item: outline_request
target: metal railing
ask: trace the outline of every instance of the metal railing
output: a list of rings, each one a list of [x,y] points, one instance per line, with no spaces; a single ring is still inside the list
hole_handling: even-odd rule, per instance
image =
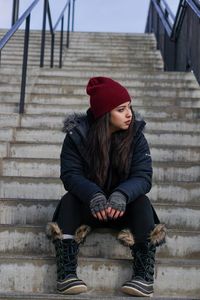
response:
[[[200,60],[198,59],[200,51],[200,45],[199,41],[200,31],[200,5],[198,0],[180,0],[176,15],[174,16],[165,0],[151,0],[150,3],[145,32],[148,33],[154,33],[157,40],[157,48],[161,51],[164,62],[164,69],[167,71],[193,71],[199,83],[200,83]]]
[[[24,112],[25,93],[26,85],[27,66],[28,58],[29,39],[30,29],[30,20],[31,14],[33,10],[40,0],[35,0],[23,14],[15,23],[11,28],[4,36],[0,41],[0,55],[2,50],[5,46],[22,24],[25,21],[24,45],[23,56],[22,71],[21,88],[20,97],[19,112],[20,114]]]
[[[34,0],[32,3],[19,19],[18,18],[19,1],[17,0],[13,6],[12,23],[14,23],[11,28],[3,37],[0,41],[0,63],[1,61],[1,51],[7,44],[22,24],[25,22],[24,44],[23,49],[23,58],[22,69],[21,86],[20,95],[19,112],[20,114],[24,113],[24,109],[26,86],[27,71],[28,59],[29,41],[30,33],[30,22],[31,14],[33,10],[36,6],[40,0]],[[62,66],[63,45],[64,37],[63,39],[64,29],[64,15],[68,7],[67,32],[66,43],[66,47],[69,47],[70,29],[70,21],[71,5],[71,1],[67,0],[66,3],[53,27],[49,4],[49,0],[44,0],[43,25],[42,32],[40,60],[40,67],[44,66],[45,45],[46,29],[46,17],[48,16],[51,35],[51,51],[50,66],[53,67],[54,63],[55,34],[57,28],[60,22],[61,23],[60,40],[59,68],[63,67]],[[75,0],[73,0],[72,25],[74,29],[74,14]]]
[[[42,33],[41,50],[40,63],[40,67],[43,67],[44,65],[45,42],[46,32],[46,20],[48,15],[48,17],[51,36],[51,52],[50,67],[53,67],[54,63],[54,54],[55,40],[55,36],[56,30],[60,22],[61,26],[60,35],[60,47],[59,62],[59,66],[61,69],[62,65],[63,44],[63,40],[64,20],[64,16],[67,9],[68,8],[67,32],[66,45],[67,49],[69,47],[70,27],[70,19],[71,5],[71,1],[69,0],[67,1],[54,26],[53,27],[51,13],[50,9],[49,2],[48,0],[44,0],[44,4],[43,23]]]

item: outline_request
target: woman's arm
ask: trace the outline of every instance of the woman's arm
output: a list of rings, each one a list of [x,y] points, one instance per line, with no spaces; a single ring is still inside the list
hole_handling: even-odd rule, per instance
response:
[[[69,135],[66,135],[63,145],[61,153],[61,175],[60,177],[63,183],[66,190],[70,192],[76,196],[81,200],[89,203],[94,194],[99,193],[103,193],[100,187],[93,182],[86,178],[83,165],[84,163],[83,159],[74,144]]]
[[[131,168],[129,178],[120,184],[115,190],[119,191],[123,193],[127,196],[127,203],[133,201],[141,195],[148,193],[150,191],[152,184],[152,162],[149,147],[146,139],[143,133],[142,133],[135,139],[137,139],[134,146],[134,151],[132,160],[131,164]]]

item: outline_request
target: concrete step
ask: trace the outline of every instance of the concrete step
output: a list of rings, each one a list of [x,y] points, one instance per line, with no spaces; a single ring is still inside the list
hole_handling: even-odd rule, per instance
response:
[[[95,290],[92,292],[87,292],[87,294],[79,295],[78,296],[74,295],[68,295],[67,298],[69,300],[76,300],[74,299],[81,300],[101,300],[105,299],[114,300],[131,300],[134,298],[129,296],[121,295],[123,294],[119,291],[101,291],[99,292]],[[55,293],[52,294],[48,293],[14,293],[10,292],[12,293],[0,293],[0,299],[6,300],[7,299],[18,300],[16,299],[24,300],[28,300],[32,299],[39,300],[62,300],[63,296],[60,295]],[[164,300],[170,299],[170,297],[164,297],[157,295],[156,297],[152,296],[151,299]],[[173,297],[174,300],[183,300],[185,299],[184,295],[182,299],[182,297],[178,297],[178,298]],[[187,300],[192,300],[197,299],[199,298],[191,297],[187,297]]]
[[[33,92],[31,86],[27,90],[26,96],[25,103],[39,104],[50,105],[66,105],[67,107],[70,105],[74,106],[74,108],[83,106],[84,107],[88,107],[89,103],[89,99],[87,95],[76,95],[74,88],[70,89],[68,86],[68,90],[62,93],[56,94],[48,94],[48,86],[46,86],[45,89],[40,89],[41,93],[35,88]],[[167,107],[168,111],[172,106],[175,111],[176,107],[192,109],[193,108],[200,108],[200,97],[189,98],[185,96],[181,97],[182,96],[173,97],[173,95],[167,95],[166,89],[162,91],[160,97],[142,94],[137,96],[133,95],[133,100],[132,104],[134,109],[138,107],[151,107],[149,108],[158,107],[162,106],[165,110]],[[11,113],[17,111],[17,106],[19,102],[20,88],[19,86],[14,89],[9,88],[6,92],[6,87],[2,88],[5,90],[0,93],[1,111],[3,113]],[[141,93],[137,91],[136,93]]]
[[[183,119],[188,120],[195,119],[199,119],[200,115],[200,108],[198,107],[190,108],[186,107],[168,106],[170,107],[160,106],[161,107],[138,106],[134,105],[134,110],[138,112],[145,118],[158,118],[167,119],[165,118],[174,119]],[[25,110],[27,114],[55,114],[64,115],[76,112],[80,112],[84,113],[88,109],[88,105],[77,105],[75,104],[70,106],[50,104],[46,105],[42,104],[26,103],[25,106]],[[58,97],[64,99],[66,95],[62,95]],[[34,99],[35,95],[33,94],[30,98]],[[55,95],[55,99],[57,99],[57,95]],[[40,97],[38,94],[36,98]]]
[[[27,158],[51,158],[49,159],[59,158],[62,144],[60,143],[55,144],[47,143],[35,143],[11,142],[9,146],[9,150],[7,149],[7,145],[8,144],[4,143],[0,145],[2,153],[1,157],[6,157]],[[172,162],[200,162],[200,154],[199,147],[181,146],[151,146],[151,153],[153,161],[165,161],[169,163]]]
[[[16,97],[16,93],[14,96],[14,101],[16,101],[12,103],[12,102],[5,103],[1,103],[3,97],[4,99],[4,95],[2,98],[2,94],[0,96],[0,105],[1,113],[8,114],[18,113],[19,111],[19,95],[17,99]]]
[[[37,143],[36,142],[42,143],[46,142],[55,143],[62,143],[64,138],[65,134],[58,130],[39,129],[23,128],[18,128],[15,133],[15,137],[13,140],[13,130],[10,128],[6,129],[2,128],[4,129],[0,129],[0,140],[5,141],[29,142]],[[195,146],[199,146],[199,134],[192,132],[176,132],[172,133],[167,131],[150,131],[146,130],[145,135],[149,142],[150,146],[161,145],[161,146],[166,145],[177,145],[181,146],[185,145]]]
[[[46,257],[16,256],[10,256],[1,256],[0,262],[2,271],[0,274],[2,284],[0,288],[1,292],[41,292],[55,292],[56,280],[56,274],[55,259]],[[167,260],[161,259],[163,260],[157,260],[155,276],[155,295],[172,296],[178,295],[181,296],[195,296],[199,295],[200,279],[198,275],[200,268],[198,261],[179,260],[175,259]],[[119,289],[122,283],[131,277],[131,264],[130,260],[118,260],[86,258],[87,259],[81,258],[79,261],[78,275],[88,284],[90,291],[91,289],[108,290]],[[190,281],[190,287],[188,290],[188,284]]]
[[[11,127],[18,127],[20,124],[20,115],[16,113],[15,115],[15,113],[11,114],[6,114],[0,113],[0,128]]]
[[[0,128],[19,127],[37,129],[37,128],[52,129],[58,129],[58,130],[62,129],[63,121],[67,115],[65,116],[54,115],[38,114],[32,114],[20,116],[18,113],[5,113],[0,115]],[[181,132],[200,132],[200,120],[175,120],[161,119],[145,118],[146,123],[147,123],[145,128],[150,131],[151,130],[157,130],[157,129],[174,132],[178,131]],[[83,101],[77,101],[77,106],[82,105],[81,102]],[[69,103],[70,104],[66,104],[66,108],[74,105]]]
[[[0,212],[1,220],[1,224],[8,224],[31,225],[44,225],[51,220],[55,209],[57,204],[58,204],[58,200],[41,199],[31,199],[30,197],[26,199],[17,199],[13,198],[5,199],[4,198],[0,199],[1,208]],[[172,203],[162,199],[157,199],[157,201],[152,201],[155,208],[161,218],[161,222],[166,223],[168,228],[177,229],[184,231],[199,230],[199,205],[192,202],[192,198],[189,203],[182,203],[174,198],[173,203]]]
[[[0,212],[1,218],[1,224],[26,224],[43,225],[52,219],[53,214],[57,204],[57,201],[53,200],[22,200],[9,199],[7,200],[2,199],[0,202],[2,207]],[[172,204],[166,202],[162,203],[157,202],[153,203],[161,221],[167,225],[167,228],[178,229],[184,231],[200,231],[200,215],[199,206],[192,203],[192,200],[190,204],[179,204],[175,202]]]
[[[28,198],[35,199],[60,199],[65,192],[65,191],[61,182],[59,178],[48,178],[20,177],[7,177],[3,176],[5,177],[0,177],[0,198],[17,198],[24,199]],[[192,201],[194,203],[198,203],[199,199],[200,187],[198,183],[190,182],[154,182],[151,190],[149,194],[150,199],[155,202],[161,202],[166,201],[170,203],[187,203]]]
[[[157,81],[164,80],[172,80],[170,81],[178,80],[193,81],[197,82],[192,72],[182,72],[152,71],[148,73],[145,72],[141,70],[130,72],[128,70],[125,72],[121,72],[120,70],[116,71],[111,69],[108,73],[102,74],[98,69],[94,71],[88,70],[87,72],[75,70],[55,69],[53,71],[54,73],[54,77],[59,76],[76,79],[81,77],[85,80],[85,84],[87,84],[87,80],[91,77],[96,76],[108,76],[112,78],[121,82],[124,80],[145,80],[145,79]],[[40,70],[40,75],[44,76],[48,76],[51,77],[52,75],[52,70],[46,69],[48,68],[44,68]],[[9,72],[10,68],[9,68],[5,70],[3,68],[2,71],[7,72],[5,71]]]
[[[170,120],[160,119],[145,118],[146,123],[146,128],[149,130],[156,130],[159,128],[160,130],[177,131],[181,131],[185,132],[190,131],[200,132],[200,121],[198,120]],[[51,115],[49,116],[45,114],[44,115],[40,114],[32,115],[28,114],[30,115],[23,115],[21,118],[21,126],[25,128],[25,127],[32,128],[61,129],[63,124],[63,120],[64,120],[66,116],[59,116],[55,115],[55,116]],[[81,102],[83,101],[77,101],[77,105],[82,105]],[[69,106],[74,104],[69,104]],[[3,124],[7,124],[6,122]]]
[[[155,86],[135,86],[134,88],[134,83],[131,87],[127,87],[130,94],[133,98],[133,104],[134,102],[134,98],[141,97],[148,97],[146,96],[152,97],[156,96],[156,97],[160,96],[161,97],[176,98],[177,96],[177,99],[182,98],[200,98],[200,89],[198,88],[194,88],[189,89],[189,87],[185,88],[181,87],[180,88],[176,87],[171,87],[169,90],[169,87],[161,86],[160,85],[159,89],[155,89]],[[51,84],[47,83],[48,84],[41,84],[37,83],[34,87],[33,89],[33,93],[45,94],[47,92],[51,94],[72,94],[81,96],[85,96],[86,94],[84,85],[62,84],[55,83]],[[8,86],[4,85],[4,86],[0,87],[1,91],[5,91]],[[159,103],[162,103],[161,99]]]
[[[0,225],[0,236],[1,240],[0,251],[0,255],[15,255],[23,253],[23,255],[47,255],[54,256],[54,245],[46,238],[45,227],[41,226],[19,225]],[[96,257],[98,258],[102,257],[112,259],[122,259],[131,258],[130,248],[122,246],[117,240],[118,231],[113,231],[107,228],[99,230],[94,230],[87,238],[85,243],[80,248],[80,255],[83,257]],[[200,255],[199,250],[199,244],[200,232],[173,230],[168,230],[168,234],[166,240],[166,244],[158,249],[157,253],[159,258],[195,259],[199,259]]]
[[[194,88],[198,89],[200,87],[199,86],[195,80],[185,80],[182,78],[176,78],[176,80],[168,78],[164,79],[160,78],[162,79],[157,78],[157,80],[156,80],[152,78],[144,78],[140,76],[139,78],[122,79],[118,78],[116,79],[121,81],[119,82],[128,88],[139,87],[159,87],[157,88],[163,87],[172,89],[183,88]],[[82,86],[85,87],[89,78],[88,76],[83,77],[79,76],[73,77],[64,76],[64,74],[58,77],[56,73],[54,77],[46,75],[41,74],[37,79],[37,84],[41,84],[62,85],[73,85],[74,87],[78,86]],[[14,76],[13,81],[15,78]]]
[[[58,178],[60,175],[60,161],[57,156],[57,159],[47,159],[14,158],[5,158],[1,161],[0,174],[1,176],[26,177],[43,177]],[[153,165],[154,173],[153,177],[154,181],[175,182],[183,181],[184,182],[198,182],[200,179],[200,163],[194,162],[196,163],[187,162],[189,163],[174,163],[170,164],[169,162],[154,162]]]
[[[7,157],[8,155],[8,143],[6,142],[2,142],[1,140],[0,145],[0,157]]]

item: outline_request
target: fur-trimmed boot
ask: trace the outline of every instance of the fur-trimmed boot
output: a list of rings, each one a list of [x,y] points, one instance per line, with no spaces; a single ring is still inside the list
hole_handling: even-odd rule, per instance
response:
[[[144,243],[138,243],[132,234],[129,229],[125,229],[120,232],[118,236],[118,240],[124,245],[130,247],[133,258],[133,272],[132,279],[124,283],[122,287],[122,291],[130,295],[148,297],[153,295],[154,272],[155,258],[156,248],[164,243],[165,243],[166,234],[167,230],[164,224],[157,224],[153,230],[150,234],[149,240]]]
[[[76,269],[77,271],[77,259],[79,248],[79,244],[73,239],[63,239],[62,234],[60,229],[56,223],[48,223],[47,234],[52,240],[55,247],[56,254],[57,272],[57,292],[64,294],[78,294],[87,291],[87,285],[80,279],[77,276]]]
[[[132,255],[134,259],[133,264],[133,272],[132,279],[129,281],[125,282],[123,286],[122,287],[122,291],[130,295],[147,297],[153,295],[154,272],[155,256],[156,249],[155,245],[152,244],[148,242],[144,243],[138,243],[134,244],[131,248],[132,252]]]

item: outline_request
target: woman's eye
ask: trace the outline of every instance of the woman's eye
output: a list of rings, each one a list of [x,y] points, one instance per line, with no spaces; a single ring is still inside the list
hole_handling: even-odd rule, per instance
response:
[[[122,109],[118,109],[118,112],[123,112],[124,111],[123,107]]]

